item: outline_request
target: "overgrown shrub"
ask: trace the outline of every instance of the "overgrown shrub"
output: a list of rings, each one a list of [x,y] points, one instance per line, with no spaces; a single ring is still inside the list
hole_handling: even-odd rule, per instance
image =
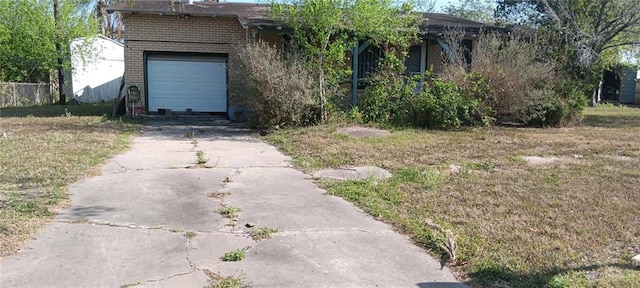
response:
[[[362,111],[364,120],[373,122],[389,124],[397,126],[407,126],[423,128],[449,129],[464,126],[487,125],[491,123],[493,111],[485,105],[483,99],[478,95],[485,95],[478,92],[480,88],[478,78],[471,82],[466,89],[453,82],[445,81],[436,77],[431,78],[429,73],[423,75],[409,76],[398,73],[393,73],[394,69],[382,70],[372,78],[372,85],[367,88],[365,97],[362,103]]]
[[[474,44],[474,48],[472,52],[472,62],[470,66],[465,62],[463,49],[458,45],[459,40],[449,36],[447,41],[457,53],[445,56],[445,63],[442,78],[446,81],[451,81],[472,91],[485,94],[475,96],[483,98],[483,102],[495,110],[495,117],[502,122],[516,122],[533,126],[557,126],[570,124],[579,119],[582,111],[586,105],[586,100],[579,90],[567,85],[566,77],[555,67],[552,61],[546,61],[537,48],[538,44],[535,39],[524,39],[516,37],[506,37],[494,34],[482,35]],[[483,80],[480,90],[468,86],[470,75]]]
[[[316,82],[309,72],[305,70],[302,60],[294,55],[286,54],[261,40],[239,45],[238,54],[241,65],[240,73],[244,74],[244,82],[241,86],[243,97],[242,102],[250,109],[249,120],[250,124],[259,128],[264,128],[311,125],[317,123],[320,118],[320,104],[316,95]]]

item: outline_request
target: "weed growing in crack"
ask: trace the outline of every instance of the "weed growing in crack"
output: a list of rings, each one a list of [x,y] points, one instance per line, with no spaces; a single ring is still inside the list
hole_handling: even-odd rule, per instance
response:
[[[231,261],[235,262],[240,261],[244,259],[246,255],[246,251],[250,249],[251,247],[252,246],[248,246],[241,249],[236,249],[225,253],[221,258],[224,261]]]
[[[80,218],[82,219],[77,219],[72,221],[71,223],[75,224],[86,223],[90,223],[91,220],[87,218]]]
[[[210,283],[204,288],[246,288],[251,287],[245,283],[244,278],[244,273],[239,276],[230,276],[226,277],[218,273],[214,273],[207,269],[204,269],[203,271],[210,279]]]
[[[189,239],[191,239],[197,236],[197,233],[190,231],[186,231],[188,232],[185,232],[184,236]]]
[[[211,192],[206,195],[210,198],[223,200],[223,199],[231,194],[230,192],[214,191],[215,192]]]
[[[242,209],[241,208],[230,206],[225,206],[218,209],[218,213],[227,218],[234,218],[238,215],[235,214],[242,211]]]
[[[196,164],[201,165],[203,165],[208,162],[209,159],[205,158],[205,154],[204,152],[200,150],[201,151],[197,151],[196,154],[197,159]]]
[[[168,230],[171,232],[174,233],[179,233],[184,232],[184,230],[179,228],[173,228]]]
[[[273,233],[277,233],[279,229],[276,229],[268,227],[260,227],[250,232],[250,235],[253,240],[258,241],[265,239],[269,239],[272,235]]]

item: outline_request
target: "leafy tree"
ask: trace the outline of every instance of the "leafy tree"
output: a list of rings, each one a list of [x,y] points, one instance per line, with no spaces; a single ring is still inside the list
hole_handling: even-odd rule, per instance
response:
[[[95,23],[89,15],[90,11],[82,9],[84,0],[62,0],[60,7],[60,29],[55,30],[52,1],[42,0],[0,0],[0,81],[26,82],[48,80],[48,73],[58,67],[55,45],[56,35],[61,39],[63,50],[63,58],[67,59],[69,41],[74,38],[93,34],[96,29]]]
[[[336,85],[340,79],[348,75],[351,71],[346,61],[348,48],[355,46],[361,41],[368,41],[374,45],[386,44],[405,48],[417,33],[417,16],[411,13],[412,6],[404,4],[399,6],[390,0],[295,0],[286,4],[282,2],[274,2],[272,6],[274,17],[284,20],[293,30],[293,36],[296,46],[308,57],[311,71],[317,71],[322,119],[326,120],[326,95],[328,88]]]
[[[546,36],[548,40],[549,50],[556,59],[562,62],[564,68],[577,79],[587,84],[587,88],[593,90],[605,67],[618,60],[621,50],[627,49],[635,43],[640,43],[640,4],[635,0],[578,0],[574,1],[554,0],[499,0],[496,11],[496,15],[508,21],[531,24],[538,27],[539,35]],[[521,21],[528,18],[530,21]]]
[[[456,4],[450,4],[444,8],[444,12],[448,14],[471,20],[486,23],[494,22],[494,17],[493,17],[495,6],[495,1],[489,0],[464,0]]]

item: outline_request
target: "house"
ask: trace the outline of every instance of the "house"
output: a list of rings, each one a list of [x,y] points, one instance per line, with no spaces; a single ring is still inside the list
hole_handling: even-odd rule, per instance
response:
[[[110,102],[117,98],[125,67],[124,62],[124,45],[116,41],[100,35],[87,38],[78,38],[71,41],[70,45],[71,69],[65,76],[67,82],[65,94],[71,96],[71,100],[82,103],[91,103]]]
[[[459,47],[465,50],[464,54],[466,63],[471,65],[474,43],[481,33],[500,31],[497,27],[474,21],[450,15],[438,13],[423,13],[423,22],[420,26],[419,41],[410,47],[405,64],[408,74],[422,74],[428,70],[436,74],[442,73],[443,53],[454,53],[453,49],[445,41],[445,36],[447,32],[454,30],[461,31],[461,42]],[[368,78],[369,74],[375,71],[378,61],[382,55],[380,49],[361,42],[360,47],[352,49],[352,55],[358,55],[358,57],[352,57],[352,67],[353,73],[351,81],[351,105],[358,105],[358,94],[362,92],[362,85],[358,85],[362,80]]]
[[[280,48],[284,47],[288,27],[271,19],[268,4],[169,1],[164,0],[122,1],[109,7],[108,11],[121,11],[126,25],[124,48],[126,87],[139,87],[140,101],[133,104],[137,113],[159,114],[166,111],[202,113],[226,115],[232,121],[236,114],[244,111],[240,86],[242,76],[235,44],[252,39],[261,39]],[[421,73],[427,69],[440,70],[441,53],[449,49],[442,39],[442,33],[453,26],[466,30],[464,45],[471,47],[473,39],[485,25],[480,23],[442,14],[425,14],[428,23],[422,27],[422,40],[410,49],[408,63],[410,73]],[[357,103],[357,83],[375,68],[380,51],[364,42],[352,51],[359,57],[352,57],[353,67],[354,103]]]
[[[202,113],[227,115],[232,121],[236,112],[243,111],[241,90],[239,85],[242,75],[239,70],[240,63],[236,51],[236,43],[253,39],[261,39],[273,45],[283,47],[282,25],[271,20],[268,14],[269,4],[198,2],[192,4],[162,0],[149,1],[122,1],[110,7],[108,11],[121,11],[126,26],[124,47],[126,86],[138,86],[141,95],[140,101],[134,104],[137,112],[154,114],[167,109],[177,112],[191,111],[195,113]]]

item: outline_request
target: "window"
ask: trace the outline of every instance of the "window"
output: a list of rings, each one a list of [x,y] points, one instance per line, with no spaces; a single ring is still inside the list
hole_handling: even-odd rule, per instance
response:
[[[422,46],[420,45],[413,45],[415,46],[411,46],[408,52],[408,56],[406,60],[405,59],[406,72],[410,74],[419,74],[421,71],[421,58]]]

